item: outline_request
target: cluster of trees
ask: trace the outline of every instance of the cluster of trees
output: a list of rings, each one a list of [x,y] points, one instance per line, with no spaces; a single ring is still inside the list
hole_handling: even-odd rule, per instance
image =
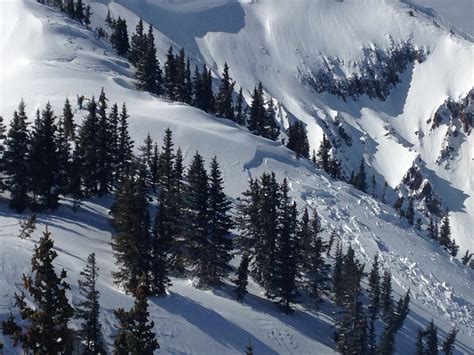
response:
[[[100,321],[100,306],[99,302],[100,294],[97,288],[98,268],[96,263],[95,254],[90,254],[85,267],[80,274],[81,278],[78,283],[82,299],[76,306],[70,304],[66,294],[70,287],[66,279],[68,274],[64,269],[57,273],[54,267],[53,263],[57,256],[51,234],[47,229],[35,247],[31,261],[31,274],[24,274],[22,279],[24,291],[15,294],[15,305],[18,309],[21,317],[20,323],[12,313],[2,324],[3,334],[12,337],[14,346],[20,344],[25,353],[46,354],[68,354],[72,353],[95,354],[106,354],[102,331],[102,325]],[[117,331],[114,343],[114,352],[118,354],[144,354],[151,355],[159,346],[153,331],[154,325],[149,317],[146,288],[140,288],[136,296],[134,305],[128,312],[121,308],[113,311],[117,321],[116,327]],[[74,331],[69,324],[74,317],[80,321],[80,331]]]
[[[431,321],[425,330],[419,329],[417,333],[416,344],[416,354],[438,355],[440,347],[438,341],[437,328],[432,319]],[[454,347],[456,336],[458,332],[458,328],[454,327],[444,340],[441,345],[441,350],[447,355],[452,355],[454,352]]]
[[[87,107],[87,113],[80,128],[75,127],[71,103],[66,99],[62,115],[57,118],[49,102],[42,111],[37,111],[32,127],[26,114],[24,101],[20,102],[18,110],[14,112],[8,132],[0,120],[0,187],[5,188],[11,193],[10,206],[20,212],[28,207],[34,210],[57,208],[60,194],[73,196],[77,208],[81,198],[96,195],[104,195],[110,192],[120,181],[132,162],[132,142],[128,133],[128,116],[125,103],[120,111],[115,103],[108,113],[106,95],[102,92],[97,103],[93,97]]]
[[[447,210],[441,221],[441,226],[438,227],[437,218],[433,223],[433,218],[430,218],[430,221],[427,230],[428,233],[431,238],[439,243],[441,247],[451,254],[452,256],[456,257],[459,251],[459,247],[451,236],[451,229],[450,224],[449,213]],[[470,258],[469,257],[465,263],[466,264],[468,263]],[[470,251],[466,251],[466,255],[468,255]]]
[[[312,161],[331,176],[336,179],[341,180],[345,180],[342,170],[340,161],[336,158],[334,153],[333,148],[329,140],[325,134],[323,134],[323,138],[319,147],[317,153],[313,151],[312,157]]]
[[[39,3],[54,7],[67,14],[71,18],[78,21],[84,25],[89,26],[90,24],[91,9],[90,5],[85,5],[82,0],[37,0]]]

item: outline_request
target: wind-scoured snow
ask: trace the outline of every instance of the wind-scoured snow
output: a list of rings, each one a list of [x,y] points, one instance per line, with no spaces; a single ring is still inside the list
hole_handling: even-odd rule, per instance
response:
[[[336,2],[308,0],[240,2],[217,0],[193,1],[124,1],[93,3],[94,23],[102,22],[109,7],[113,16],[125,16],[131,32],[140,16],[157,28],[158,48],[162,57],[170,44],[184,46],[196,62],[206,62],[218,74],[227,60],[238,86],[243,85],[247,96],[257,80],[261,80],[267,93],[277,99],[284,111],[306,123],[311,145],[316,148],[322,135],[321,122],[344,120],[353,137],[353,146],[340,148],[355,168],[363,154],[375,170],[393,187],[397,185],[416,157],[420,156],[432,173],[432,181],[454,215],[453,232],[462,247],[472,249],[473,241],[468,238],[473,228],[472,134],[461,144],[459,156],[448,172],[435,164],[445,127],[430,131],[427,121],[448,96],[457,100],[473,87],[472,61],[473,43],[450,33],[443,25],[436,27],[426,13],[416,12],[416,18],[408,15],[409,5],[393,1],[352,1]],[[360,259],[368,265],[375,253],[379,253],[383,262],[392,271],[396,298],[410,288],[412,295],[411,311],[405,326],[397,336],[397,350],[399,354],[412,353],[417,329],[434,319],[443,338],[455,323],[460,329],[456,350],[466,354],[474,353],[474,283],[472,271],[453,259],[425,235],[414,230],[389,207],[341,182],[335,182],[307,161],[295,159],[294,154],[277,143],[251,135],[246,129],[183,104],[172,103],[134,89],[132,70],[124,59],[117,57],[109,45],[75,22],[35,1],[0,2],[0,113],[8,121],[23,96],[30,119],[49,100],[58,115],[67,95],[73,103],[77,95],[98,96],[102,86],[111,102],[127,102],[132,136],[139,145],[147,133],[160,142],[165,128],[172,128],[176,145],[183,148],[186,163],[198,149],[208,163],[215,154],[221,165],[228,195],[235,199],[246,189],[248,176],[258,177],[263,171],[275,171],[279,179],[288,178],[292,196],[302,208],[306,203],[321,214],[327,231],[335,229],[346,247],[351,243]],[[327,354],[334,347],[331,308],[326,305],[318,314],[305,302],[290,317],[280,313],[255,284],[250,284],[250,293],[243,303],[235,302],[229,285],[213,291],[197,291],[188,280],[174,279],[169,297],[151,299],[151,311],[162,352],[173,354],[241,354],[250,338],[256,354]],[[12,295],[21,289],[21,274],[28,271],[34,242],[38,240],[45,225],[51,230],[58,251],[57,268],[64,267],[73,287],[69,295],[74,303],[80,300],[76,281],[89,253],[95,252],[99,263],[102,319],[108,343],[112,342],[114,318],[112,308],[132,306],[133,300],[113,284],[111,273],[116,268],[110,245],[112,232],[108,219],[111,199],[87,201],[76,214],[66,200],[56,213],[38,215],[38,225],[31,241],[18,239],[19,222],[27,217],[8,210],[6,200],[0,200],[0,318],[5,319],[13,308]],[[411,38],[416,45],[431,50],[425,62],[411,65],[385,102],[371,100],[366,97],[347,103],[331,95],[313,93],[298,80],[296,68],[316,63],[319,56],[357,59],[361,55],[361,46],[373,44],[385,49],[390,43],[389,35],[396,40]],[[415,130],[426,132],[420,141]],[[75,112],[79,124],[84,113]],[[15,351],[7,340],[7,353]],[[212,22],[218,14],[224,17]]]

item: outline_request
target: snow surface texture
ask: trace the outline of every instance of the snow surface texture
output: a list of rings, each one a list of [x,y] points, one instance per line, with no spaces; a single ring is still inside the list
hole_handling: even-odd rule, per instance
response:
[[[443,26],[436,27],[426,13],[417,13],[415,19],[407,14],[407,5],[389,1],[330,2],[313,0],[240,2],[217,0],[183,1],[129,1],[93,3],[94,23],[101,24],[109,6],[114,17],[123,16],[132,30],[140,16],[155,25],[159,51],[162,57],[169,45],[184,46],[196,61],[205,61],[218,74],[226,60],[230,64],[231,74],[248,94],[257,80],[262,80],[266,91],[282,104],[283,118],[296,117],[306,123],[312,146],[317,146],[322,135],[321,122],[344,121],[355,139],[352,147],[346,147],[343,153],[356,166],[362,154],[391,186],[396,186],[417,156],[421,156],[437,179],[436,187],[454,212],[454,232],[463,248],[473,248],[468,234],[473,228],[472,135],[464,139],[458,159],[447,172],[435,164],[445,132],[429,130],[427,121],[448,96],[456,99],[465,95],[473,85],[472,64],[473,43],[449,33]],[[417,326],[425,326],[433,317],[443,337],[455,323],[460,327],[457,350],[466,354],[474,353],[474,298],[473,273],[440,249],[438,245],[412,229],[389,208],[343,183],[335,182],[308,162],[295,160],[292,153],[278,144],[249,134],[246,130],[226,120],[218,119],[186,105],[171,103],[134,90],[131,70],[126,61],[115,56],[110,46],[73,21],[35,2],[10,1],[0,3],[0,112],[8,122],[21,97],[25,98],[29,117],[49,100],[58,113],[67,95],[73,102],[77,94],[98,95],[103,85],[111,102],[126,102],[131,116],[130,127],[135,142],[141,142],[148,132],[159,142],[166,126],[174,131],[176,144],[183,148],[187,163],[197,148],[209,162],[215,154],[221,164],[228,195],[235,199],[246,187],[248,177],[274,170],[279,178],[288,177],[292,195],[301,207],[306,203],[320,212],[328,229],[337,229],[345,246],[352,244],[361,260],[368,263],[376,252],[393,273],[395,293],[400,296],[410,287],[413,297],[410,316],[397,338],[399,354],[413,353]],[[330,308],[324,308],[322,313],[314,313],[310,307],[302,306],[291,316],[284,316],[264,297],[257,285],[251,284],[249,297],[241,304],[234,301],[230,287],[212,291],[198,291],[187,280],[174,280],[169,298],[151,300],[152,313],[163,352],[175,354],[241,354],[250,335],[256,354],[292,354],[331,353],[334,346]],[[96,252],[101,270],[102,314],[107,340],[111,342],[114,308],[131,306],[132,300],[113,285],[110,274],[115,268],[110,246],[111,228],[107,219],[111,200],[94,200],[86,203],[79,213],[73,213],[67,201],[56,213],[38,216],[39,224],[32,241],[17,238],[20,220],[27,216],[14,214],[0,201],[0,318],[5,318],[12,308],[12,294],[21,287],[20,277],[28,268],[33,246],[45,224],[51,229],[59,254],[57,266],[66,268],[72,287],[71,298],[75,303],[79,298],[76,281],[89,253]],[[431,49],[425,63],[412,65],[385,103],[366,99],[346,102],[326,94],[318,95],[303,86],[296,76],[296,69],[315,64],[319,56],[357,60],[362,46],[372,43],[382,48],[390,46],[389,34],[395,41],[411,37],[416,45]],[[413,132],[417,130],[426,132],[422,141]],[[387,137],[387,125],[396,133]],[[7,354],[14,351],[7,342]],[[340,69],[349,71],[350,65]]]

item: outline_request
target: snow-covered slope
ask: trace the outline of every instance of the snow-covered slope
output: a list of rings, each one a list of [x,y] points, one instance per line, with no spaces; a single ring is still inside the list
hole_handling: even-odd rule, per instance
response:
[[[290,5],[283,1],[249,3],[217,0],[170,2],[156,0],[114,2],[109,4],[113,14],[126,17],[131,27],[140,15],[156,25],[161,56],[169,44],[184,45],[196,60],[205,60],[218,73],[225,60],[229,62],[232,74],[247,91],[261,79],[268,93],[277,98],[287,112],[307,123],[312,146],[317,146],[322,132],[321,123],[342,116],[355,137],[365,137],[365,144],[359,142],[342,152],[356,164],[363,152],[379,174],[393,186],[397,185],[415,157],[420,154],[431,157],[429,142],[415,142],[412,133],[415,127],[425,128],[425,121],[449,95],[456,98],[466,93],[473,82],[468,74],[471,44],[438,28],[404,16],[405,4],[379,2],[338,2],[298,1]],[[353,244],[359,258],[368,263],[377,251],[394,276],[396,294],[402,294],[410,287],[413,297],[409,319],[397,339],[398,352],[402,354],[413,352],[416,328],[434,318],[443,336],[454,323],[459,326],[458,350],[467,354],[474,352],[474,297],[473,274],[456,260],[450,260],[438,245],[412,229],[389,208],[343,183],[333,181],[309,162],[295,160],[292,153],[278,144],[249,134],[245,129],[185,105],[170,103],[134,89],[130,68],[106,43],[95,39],[93,34],[62,15],[34,2],[0,2],[0,114],[9,120],[21,97],[25,98],[29,117],[49,100],[58,112],[67,95],[73,100],[79,94],[97,96],[103,86],[111,102],[127,102],[133,138],[139,143],[149,131],[154,139],[160,140],[164,129],[169,126],[174,132],[176,144],[184,149],[187,162],[197,148],[208,160],[216,154],[223,169],[227,193],[235,199],[246,188],[247,178],[273,169],[279,178],[288,177],[292,195],[301,207],[306,204],[318,208],[328,229],[335,228],[345,245]],[[250,335],[256,354],[294,354],[329,353],[334,346],[328,308],[319,314],[303,304],[293,315],[283,316],[252,284],[250,296],[241,304],[234,301],[229,287],[212,291],[198,291],[186,280],[173,280],[171,296],[151,301],[157,335],[165,354],[242,353]],[[132,301],[112,284],[111,273],[115,268],[110,246],[111,230],[107,218],[111,200],[88,201],[78,213],[73,213],[67,201],[56,213],[41,215],[33,240],[18,240],[19,220],[26,218],[7,209],[5,201],[0,202],[0,318],[6,318],[12,306],[12,295],[20,286],[20,275],[27,270],[33,246],[45,224],[51,229],[59,253],[58,266],[67,269],[73,288],[70,296],[74,302],[79,298],[75,281],[90,251],[98,254],[105,334],[110,337],[113,323],[112,308],[130,305]],[[385,103],[363,99],[346,103],[326,94],[314,94],[298,80],[295,69],[313,63],[320,52],[326,56],[357,58],[362,44],[390,45],[386,35],[396,27],[401,39],[413,33],[415,40],[432,51],[426,62],[411,68]],[[433,167],[434,174],[449,182],[446,192],[456,202],[455,190],[463,193],[459,215],[464,216],[464,229],[457,224],[459,230],[466,232],[472,224],[472,192],[469,168],[472,140],[470,135],[463,144],[463,158],[456,163],[460,172],[444,175]],[[96,24],[106,15],[106,2],[92,4]],[[396,130],[394,138],[383,135],[388,123]],[[377,21],[357,20],[362,14]],[[8,342],[7,353],[13,351]]]
[[[474,248],[474,241],[470,232],[474,227],[474,182],[472,178],[473,136],[462,133],[447,169],[445,163],[436,163],[442,151],[448,129],[446,122],[437,129],[431,130],[431,118],[448,97],[456,101],[464,97],[474,85],[474,45],[470,38],[436,12],[415,2],[367,0],[326,1],[314,0],[285,1],[281,0],[235,1],[220,0],[188,1],[155,0],[151,1],[119,0],[93,3],[93,9],[98,15],[97,21],[103,21],[108,8],[113,16],[126,18],[130,29],[134,29],[139,17],[154,25],[162,57],[169,45],[182,46],[198,61],[204,61],[219,75],[225,62],[229,64],[232,75],[248,95],[257,81],[262,81],[267,94],[277,99],[284,112],[303,121],[306,125],[312,147],[318,147],[324,128],[326,135],[337,131],[337,125],[341,124],[352,138],[352,146],[342,144],[338,151],[348,176],[363,155],[373,169],[380,185],[385,180],[395,189],[418,156],[423,166],[423,176],[430,179],[435,191],[451,211],[454,235],[462,250]],[[332,95],[315,93],[308,85],[303,84],[302,75],[312,75],[329,64],[340,78],[358,71],[358,64],[366,59],[368,48],[389,51],[393,46],[408,43],[426,53],[426,61],[410,63],[386,101],[373,100],[364,95],[356,101],[349,98],[347,102]],[[472,23],[472,2],[458,2],[456,14],[465,14]],[[453,9],[454,5],[445,6],[439,10]]]

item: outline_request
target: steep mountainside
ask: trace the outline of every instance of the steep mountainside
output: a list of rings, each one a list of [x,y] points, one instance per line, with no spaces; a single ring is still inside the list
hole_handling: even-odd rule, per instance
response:
[[[151,0],[92,1],[93,26],[101,26],[109,8],[113,17],[124,17],[131,32],[140,17],[154,25],[159,56],[162,60],[169,46],[183,47],[196,63],[207,63],[217,77],[227,61],[233,78],[243,87],[247,100],[256,82],[262,80],[266,94],[278,101],[281,127],[298,118],[305,123],[312,148],[317,148],[324,131],[331,140],[348,176],[363,156],[376,176],[379,188],[385,179],[390,187],[409,194],[403,178],[414,164],[452,214],[454,235],[463,250],[474,248],[470,233],[474,228],[474,182],[472,178],[473,143],[472,120],[466,129],[461,117],[472,117],[469,93],[474,85],[473,43],[426,10],[395,1],[370,1],[262,0],[247,2],[216,0],[177,1]],[[126,102],[130,113],[130,127],[134,142],[141,142],[148,132],[160,143],[166,127],[173,129],[176,145],[183,147],[186,164],[198,149],[208,162],[215,154],[222,166],[227,194],[235,200],[246,188],[248,178],[258,176],[264,171],[275,171],[279,180],[288,177],[292,196],[300,207],[307,205],[320,211],[326,231],[335,230],[346,248],[351,243],[361,261],[368,265],[376,252],[391,270],[397,297],[410,289],[412,293],[411,312],[403,330],[397,334],[397,350],[399,354],[413,353],[416,330],[434,318],[443,338],[455,323],[460,328],[456,350],[466,354],[474,352],[474,273],[441,249],[439,245],[398,217],[392,208],[342,182],[334,181],[309,161],[296,160],[293,153],[279,144],[250,134],[245,128],[190,107],[135,90],[132,68],[102,38],[56,11],[32,1],[0,2],[0,113],[8,123],[22,96],[25,100],[29,118],[49,100],[58,113],[67,95],[74,103],[77,95],[98,96],[103,87],[111,102]],[[326,305],[319,314],[306,302],[291,316],[283,316],[264,296],[257,284],[251,284],[249,297],[242,303],[234,302],[230,285],[213,291],[197,291],[188,280],[174,279],[170,297],[151,299],[151,313],[164,354],[241,354],[250,336],[256,354],[294,354],[331,353],[334,346],[332,308]],[[97,253],[100,269],[104,332],[110,345],[113,333],[113,308],[132,305],[132,299],[113,284],[111,274],[115,267],[110,244],[112,229],[108,222],[111,199],[87,201],[78,213],[73,212],[67,199],[56,213],[38,215],[38,227],[31,240],[18,239],[19,222],[26,216],[9,211],[3,198],[0,202],[0,319],[5,319],[12,308],[12,295],[19,290],[21,274],[27,271],[31,252],[45,224],[51,229],[59,254],[58,267],[64,267],[73,286],[70,297],[75,302],[80,299],[75,281],[90,251]],[[372,99],[364,89],[358,95],[342,85],[356,74],[376,82],[387,70],[380,58],[391,59],[396,51],[418,53],[394,61],[394,67],[405,67],[398,74],[400,81],[374,90]],[[389,192],[389,206],[395,201],[396,191]],[[16,351],[6,340],[6,354]],[[76,110],[76,118],[79,124],[84,112]],[[343,139],[341,128],[351,139]]]

